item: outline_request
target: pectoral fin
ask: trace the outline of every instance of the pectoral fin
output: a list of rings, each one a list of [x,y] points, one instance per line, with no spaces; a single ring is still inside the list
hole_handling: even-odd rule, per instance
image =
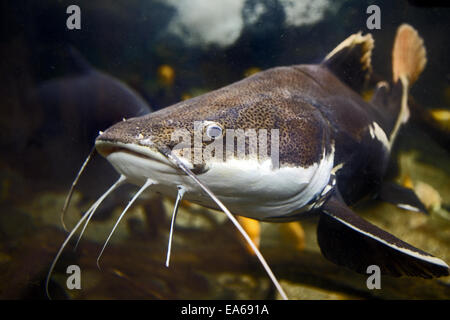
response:
[[[421,250],[414,247],[377,227],[361,218],[348,207],[337,195],[334,195],[323,205],[317,233],[319,245],[324,256],[334,263],[345,266],[359,273],[365,274],[368,266],[377,265],[380,269],[382,274],[394,276],[408,275],[429,278],[449,275],[449,267],[445,262]]]
[[[388,202],[393,204],[400,208],[411,211],[422,212],[428,214],[428,212],[424,205],[419,199],[415,193],[412,189],[406,188],[394,183],[388,182],[384,182],[379,191],[378,196],[380,200]]]

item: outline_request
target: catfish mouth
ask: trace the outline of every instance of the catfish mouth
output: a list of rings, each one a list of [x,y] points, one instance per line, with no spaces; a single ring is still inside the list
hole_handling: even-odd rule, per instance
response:
[[[146,158],[152,160],[159,161],[161,160],[154,156],[157,150],[153,150],[149,152],[143,152],[143,150],[138,151],[134,148],[130,148],[130,144],[123,143],[119,142],[114,142],[102,140],[98,140],[94,143],[97,150],[103,157],[108,158],[112,154],[118,152],[122,152],[130,154],[139,157]]]
[[[124,153],[147,160],[154,161],[171,167],[175,167],[173,165],[161,151],[154,147],[141,146],[136,144],[108,141],[109,140],[96,139],[95,146],[97,150],[103,157],[107,158],[111,155],[119,152]]]
[[[149,161],[155,162],[159,168],[166,166],[167,171],[170,172],[177,169],[177,173],[181,175],[185,175],[185,173],[180,171],[168,158],[168,156],[171,152],[170,148],[166,147],[158,149],[156,146],[143,146],[130,143],[122,143],[122,142],[97,139],[95,143],[95,146],[99,154],[100,154],[107,159],[113,154],[122,153]],[[183,161],[184,165],[185,165],[196,174],[202,174],[209,170],[207,170],[205,165],[193,165],[188,161]]]

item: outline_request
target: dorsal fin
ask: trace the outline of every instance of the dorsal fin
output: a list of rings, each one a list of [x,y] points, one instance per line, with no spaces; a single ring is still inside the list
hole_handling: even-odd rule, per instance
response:
[[[372,71],[371,62],[371,55],[374,45],[374,41],[370,33],[362,37],[361,31],[350,36],[342,42],[326,56],[322,63],[324,65],[334,73],[337,77],[348,85],[357,92],[361,92],[365,84],[368,80]]]

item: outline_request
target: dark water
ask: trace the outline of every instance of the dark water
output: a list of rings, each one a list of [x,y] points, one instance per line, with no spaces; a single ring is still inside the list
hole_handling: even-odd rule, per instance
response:
[[[416,4],[420,1],[315,1],[308,5],[303,1],[264,0],[202,1],[77,1],[81,14],[81,29],[69,30],[66,25],[69,15],[65,11],[73,1],[9,1],[1,4],[0,79],[0,136],[0,299],[45,298],[44,281],[52,260],[65,236],[59,218],[65,195],[76,173],[92,147],[98,132],[125,118],[150,112],[241,79],[252,72],[276,66],[318,62],[341,41],[356,31],[371,32],[375,40],[372,62],[377,79],[391,79],[391,50],[396,29],[403,21],[413,25],[424,39],[428,58],[426,69],[410,92],[422,113],[441,108],[449,112],[450,96],[450,9],[446,7],[423,7]],[[76,252],[67,248],[56,268],[49,288],[55,298],[105,299],[262,298],[272,298],[276,295],[262,269],[221,214],[186,205],[181,214],[174,244],[171,268],[164,268],[167,233],[173,200],[154,197],[141,200],[123,221],[102,261],[102,272],[96,268],[96,257],[116,218],[130,197],[130,189],[124,189],[102,207]],[[450,262],[450,202],[449,119],[427,122],[420,112],[414,114],[412,123],[401,132],[395,152],[399,179],[408,179],[428,190],[426,194],[433,206],[430,216],[402,211],[391,206],[376,204],[359,208],[361,214],[395,234],[446,261]],[[398,298],[450,299],[450,280],[383,279],[383,290],[373,291],[366,289],[364,277],[330,264],[321,257],[316,244],[314,220],[303,223],[305,233],[305,250],[300,250],[281,234],[278,225],[263,224],[261,248],[291,297],[299,299]],[[73,226],[80,215],[118,176],[103,159],[97,158],[82,178],[67,218],[69,227]],[[68,290],[66,268],[74,263],[82,269],[82,290]],[[368,30],[366,8],[376,3],[381,11],[381,29]]]

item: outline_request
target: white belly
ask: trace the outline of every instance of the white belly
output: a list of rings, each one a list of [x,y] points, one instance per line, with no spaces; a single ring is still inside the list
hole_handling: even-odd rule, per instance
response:
[[[303,207],[327,185],[333,165],[334,155],[332,153],[320,161],[306,168],[298,167],[281,167],[277,169],[272,169],[270,159],[261,163],[255,160],[229,160],[225,162],[214,162],[208,164],[208,171],[197,176],[234,214],[245,216],[260,220],[278,218],[295,213]],[[111,153],[107,158],[118,172],[128,177],[130,182],[141,186],[148,178],[156,182],[148,189],[169,196],[176,196],[178,185],[183,185],[186,190],[185,199],[212,208],[217,208],[215,204],[192,179],[184,175],[177,169],[161,154],[152,153],[151,159],[145,158],[126,152],[118,152]],[[140,149],[143,147],[127,145],[127,149]]]

